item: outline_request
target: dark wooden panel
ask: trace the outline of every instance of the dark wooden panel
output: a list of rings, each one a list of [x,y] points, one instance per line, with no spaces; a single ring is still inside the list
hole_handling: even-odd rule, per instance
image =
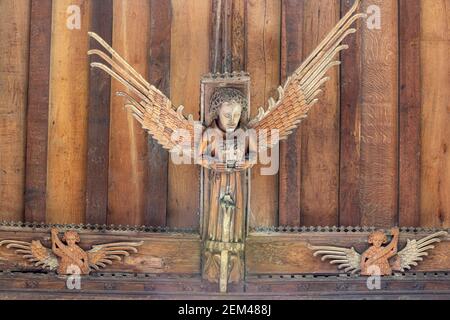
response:
[[[90,72],[89,93],[88,126],[88,138],[86,192],[86,222],[93,224],[107,224],[108,192],[109,145],[110,108],[111,88],[111,77],[101,70],[96,68],[91,68]],[[108,43],[112,43],[113,4],[112,0],[92,1],[91,24],[91,31],[97,33]],[[100,45],[91,39],[90,49],[99,49]],[[96,62],[101,59],[92,56],[91,62]]]
[[[30,42],[27,119],[27,153],[25,179],[25,221],[45,222],[46,218],[46,198],[47,176],[47,149],[48,127],[49,103],[50,60],[51,42],[52,14],[52,0],[32,0],[31,4],[30,31]]]
[[[399,0],[399,7],[399,59],[400,82],[399,121],[399,222],[400,226],[420,226],[420,161],[421,139],[421,69],[420,58],[421,4],[421,0]]]
[[[170,98],[170,70],[171,36],[172,9],[170,1],[150,0],[150,14],[149,75],[149,81],[166,95]],[[166,217],[167,207],[168,177],[168,166],[169,156],[167,151],[162,149],[151,137],[148,137],[149,161],[147,166],[146,193],[146,211],[144,215],[144,222],[146,225],[159,226],[165,226],[167,221]]]
[[[340,200],[339,217],[339,225],[354,226],[360,225],[361,221],[360,209],[361,203],[359,190],[360,164],[361,156],[360,152],[361,144],[360,134],[361,116],[361,106],[360,102],[361,88],[361,43],[362,39],[360,31],[345,40],[345,42],[350,47],[341,54],[341,66],[340,81],[341,85],[340,100],[340,116],[341,120],[340,127],[340,161],[339,196]],[[353,0],[341,0],[341,16],[345,15],[353,4]],[[358,22],[361,29],[366,27],[364,22]]]
[[[302,156],[301,161],[301,221],[302,225],[338,225],[338,188],[339,166],[339,87],[338,70],[335,68],[327,72],[330,79],[325,86],[323,94],[319,97],[319,101],[310,111],[307,119],[300,125],[302,138],[301,149]],[[307,0],[304,5],[303,56],[308,56],[334,27],[338,21],[340,4],[338,0]]]
[[[301,129],[297,129],[287,140],[280,143],[280,162],[279,185],[279,224],[286,226],[300,226],[301,196]],[[282,5],[282,35],[281,58],[281,79],[283,83],[290,74],[296,70],[300,65],[303,59],[304,1],[292,0],[283,0]]]

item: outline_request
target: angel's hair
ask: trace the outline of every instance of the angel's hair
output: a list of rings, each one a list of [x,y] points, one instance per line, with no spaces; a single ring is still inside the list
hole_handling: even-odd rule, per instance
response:
[[[242,107],[242,114],[245,114],[248,108],[248,101],[245,95],[238,89],[230,87],[223,87],[215,90],[211,98],[210,107],[210,111],[211,119],[216,119],[218,115],[219,109],[223,103],[229,103],[234,102],[239,103]]]
[[[71,236],[75,238],[76,243],[80,242],[80,238],[77,232],[70,230],[65,232],[63,237],[63,241],[66,241],[67,238]]]
[[[378,238],[379,239],[383,240],[383,243],[386,243],[388,241],[387,237],[384,232],[380,231],[375,231],[369,235],[368,242],[369,244],[373,244],[374,240]]]

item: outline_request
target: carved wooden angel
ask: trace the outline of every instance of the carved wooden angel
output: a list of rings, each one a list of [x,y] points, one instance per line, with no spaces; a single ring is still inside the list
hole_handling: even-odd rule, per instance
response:
[[[414,266],[417,266],[419,262],[423,261],[423,257],[428,256],[428,250],[434,249],[434,243],[440,242],[442,237],[449,234],[444,231],[438,232],[418,240],[408,240],[404,249],[397,252],[399,232],[398,227],[390,230],[393,237],[390,243],[384,246],[388,241],[385,233],[381,231],[376,231],[370,234],[368,241],[371,246],[361,255],[353,248],[345,248],[330,246],[309,246],[310,249],[314,251],[314,256],[322,255],[321,261],[330,260],[330,263],[338,266],[338,269],[351,274],[359,273],[366,276],[376,275],[385,276],[391,275],[393,271],[399,271],[403,272],[410,269]]]
[[[312,53],[278,90],[278,100],[270,98],[267,109],[260,108],[257,116],[247,123],[244,118],[245,111],[250,108],[248,99],[238,88],[226,87],[218,88],[212,95],[209,110],[213,117],[209,126],[194,121],[192,116],[184,117],[183,106],[175,107],[169,98],[148,82],[102,39],[95,33],[88,34],[102,46],[104,50],[90,50],[87,54],[99,56],[105,63],[94,62],[91,66],[105,71],[128,89],[127,93],[121,91],[117,94],[126,98],[126,105],[133,116],[153,138],[173,155],[188,154],[195,162],[208,170],[212,171],[210,202],[208,212],[209,221],[204,225],[206,229],[205,278],[215,282],[220,276],[224,280],[239,281],[242,274],[241,259],[233,259],[233,255],[239,255],[242,250],[245,226],[245,209],[241,175],[255,164],[257,151],[263,148],[272,148],[282,140],[286,139],[307,115],[312,106],[316,103],[324,85],[330,79],[326,75],[328,70],[340,64],[336,58],[341,51],[349,47],[341,42],[349,35],[357,31],[352,26],[356,20],[366,16],[357,12],[361,1],[356,0],[354,5]]]
[[[0,247],[4,245],[9,249],[14,249],[16,254],[20,255],[24,258],[38,267],[52,271],[56,270],[59,275],[74,274],[88,275],[93,270],[98,270],[112,264],[115,261],[121,261],[123,256],[128,256],[132,253],[137,253],[137,247],[141,246],[144,242],[125,242],[96,245],[89,251],[85,251],[76,244],[80,242],[79,234],[74,231],[66,231],[61,242],[58,236],[58,230],[54,228],[51,231],[52,248],[46,248],[39,240],[35,240],[28,242],[13,240],[6,240],[0,241]]]

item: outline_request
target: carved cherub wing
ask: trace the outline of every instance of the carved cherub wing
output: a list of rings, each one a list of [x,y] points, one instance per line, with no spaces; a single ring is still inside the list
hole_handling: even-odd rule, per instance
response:
[[[12,240],[4,240],[0,242],[0,247],[4,245],[9,249],[14,249],[16,254],[22,255],[22,257],[30,262],[34,263],[34,266],[38,267],[52,271],[56,269],[59,263],[57,257],[53,253],[51,249],[44,247],[40,241],[36,240],[29,242],[20,241]]]
[[[98,270],[112,264],[114,260],[115,261],[121,261],[123,256],[128,256],[132,253],[136,253],[138,251],[136,247],[142,246],[143,242],[127,242],[106,244],[93,246],[91,250],[87,251],[88,257],[89,266],[93,269]]]
[[[194,137],[200,138],[203,127],[198,122],[194,122],[192,115],[185,117],[183,114],[183,105],[175,108],[169,98],[165,96],[162,92],[148,82],[115,51],[99,36],[95,33],[89,31],[89,36],[98,42],[106,52],[96,49],[88,51],[88,55],[94,55],[99,57],[107,64],[95,62],[91,64],[92,67],[101,69],[118,81],[128,89],[129,93],[119,92],[117,94],[126,98],[126,106],[130,111],[133,116],[152,137],[164,148],[173,152],[177,144],[185,140],[179,136],[189,137],[194,143],[189,147],[195,147],[195,142]],[[173,132],[178,132],[178,135],[172,138]],[[200,134],[194,135],[196,128]]]
[[[335,66],[339,66],[340,62],[334,58],[341,51],[349,47],[346,45],[342,45],[342,41],[349,35],[356,32],[356,28],[350,28],[357,19],[367,16],[356,12],[360,4],[360,0],[356,0],[354,5],[312,53],[288,79],[284,85],[278,89],[278,102],[271,97],[267,111],[261,107],[257,116],[249,122],[248,127],[252,128],[257,131],[260,143],[266,141],[262,138],[266,135],[267,147],[273,146],[279,141],[272,141],[273,131],[278,130],[280,140],[285,140],[307,115],[312,106],[318,101],[318,96],[322,91],[322,87],[330,78],[325,76],[328,70]]]
[[[449,234],[445,231],[441,231],[430,235],[421,239],[417,240],[412,240],[408,239],[405,247],[403,250],[399,251],[397,255],[399,259],[399,266],[397,266],[400,271],[410,270],[413,266],[417,266],[419,262],[423,261],[423,257],[428,255],[428,250],[435,248],[434,243],[442,242],[440,238]]]
[[[314,251],[314,257],[322,255],[321,261],[331,260],[330,264],[334,265],[338,265],[338,269],[340,270],[344,269],[345,273],[351,272],[351,274],[355,274],[356,272],[360,271],[361,255],[352,247],[351,249],[331,246],[314,246],[308,245],[308,248]]]

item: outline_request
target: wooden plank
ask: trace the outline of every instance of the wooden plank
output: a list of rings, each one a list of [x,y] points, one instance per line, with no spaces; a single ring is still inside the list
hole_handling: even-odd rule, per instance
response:
[[[51,61],[50,102],[49,121],[48,150],[47,204],[47,221],[51,223],[84,223],[86,206],[85,197],[86,175],[88,88],[89,70],[87,53],[88,47],[88,39],[86,35],[89,29],[90,2],[85,0],[61,0],[53,3],[53,19]],[[78,6],[80,16],[80,29],[76,29],[77,9],[68,14],[68,6]],[[68,28],[68,24],[74,24],[74,29]]]
[[[420,0],[399,0],[399,7],[399,59],[400,82],[399,129],[399,222],[400,226],[420,226],[420,182],[421,118],[421,72],[420,53],[421,11]]]
[[[171,30],[172,10],[170,1],[150,0],[150,42],[149,81],[159,89],[170,98],[170,70]],[[146,211],[144,217],[144,225],[165,226],[167,222],[166,216],[167,210],[168,170],[168,163],[169,159],[168,152],[160,146],[150,137],[148,137],[149,159],[147,166],[147,180],[148,185],[145,187],[146,193]]]
[[[306,121],[301,126],[301,133],[302,137],[301,150],[302,155],[301,162],[301,219],[303,225],[338,225],[338,191],[339,169],[339,88],[338,69],[329,70],[328,74],[331,78],[327,84],[318,104],[311,110]],[[304,34],[303,56],[308,56],[326,36],[339,20],[340,11],[340,2],[333,0],[307,0],[304,5]]]
[[[149,162],[147,144],[147,134],[140,125],[123,106],[124,102],[122,98],[113,97],[111,106],[110,119],[110,148],[109,165],[108,216],[107,220],[109,224],[122,224],[139,225],[143,223],[146,206],[147,167]],[[142,75],[148,75],[148,64],[150,21],[150,4],[148,0],[125,1],[115,0],[113,6],[114,17],[113,24],[113,46],[120,55]],[[123,85],[113,80],[111,89],[113,93],[124,90]]]
[[[32,0],[31,3],[29,71],[28,90],[27,129],[27,149],[25,183],[25,221],[34,221],[45,222],[46,218],[46,197],[47,175],[47,144],[48,132],[50,69],[51,36],[52,20],[52,0]]]
[[[30,0],[20,0],[18,1],[0,1],[0,90],[2,97],[0,104],[0,219],[21,221],[24,216],[25,158],[26,116],[28,69],[30,14]]]
[[[347,248],[354,247],[357,252],[361,253],[365,251],[368,247],[367,241],[369,234],[368,232],[308,232],[304,233],[255,233],[250,235],[246,243],[246,264],[248,275],[261,274],[337,274],[344,272],[338,270],[336,265],[332,265],[327,261],[321,261],[321,257],[314,257],[312,251],[308,248],[308,244],[317,245],[328,245]],[[443,241],[435,246],[435,249],[428,251],[429,255],[418,266],[413,268],[412,272],[435,272],[440,271],[444,272],[450,269],[450,257],[447,253],[450,248],[450,237],[446,236]],[[401,232],[399,242],[399,248],[403,249],[406,243],[406,239],[418,239],[428,236],[430,232],[407,233]]]
[[[300,226],[301,198],[301,129],[297,129],[287,140],[280,143],[280,162],[279,185],[279,224],[285,226]],[[282,29],[281,66],[282,82],[284,82],[291,73],[295,71],[301,63],[303,58],[304,1],[288,0],[282,1]]]
[[[246,12],[246,0],[232,0],[232,6],[231,21],[232,25],[231,40],[231,50],[232,70],[237,72],[244,71],[246,67],[245,54],[245,40]]]
[[[448,89],[450,81],[450,64],[448,60],[448,55],[450,51],[450,0],[444,0],[434,1],[424,0],[421,3],[422,17],[421,42],[422,90],[422,129],[421,138],[422,142],[421,155],[421,206],[420,221],[422,226],[450,226],[450,124],[450,93]]]
[[[246,40],[247,38],[246,57],[247,70],[251,75],[252,79],[251,94],[251,117],[255,116],[259,107],[263,105],[266,109],[269,97],[277,97],[277,88],[280,84],[280,54],[281,32],[281,0],[247,0],[247,23]],[[252,169],[250,202],[249,223],[250,227],[261,226],[272,226],[278,224],[278,174],[274,175],[261,175],[261,168],[269,166],[258,164]]]
[[[393,0],[385,1],[364,1],[361,10],[365,13],[369,5],[374,5],[380,8],[381,28],[377,29],[362,28],[361,32],[362,40],[361,44],[362,62],[359,103],[360,101],[361,118],[357,133],[359,140],[360,164],[357,182],[359,196],[360,224],[367,226],[388,227],[398,224],[398,72],[398,14],[397,1]]]
[[[210,0],[172,0],[173,17],[172,21],[171,58],[171,95],[174,105],[185,105],[185,114],[193,114],[194,119],[199,119],[199,104],[200,80],[203,75],[207,73],[210,65],[209,60],[210,17],[211,7]],[[200,186],[200,171],[197,165],[177,165],[170,161],[169,168],[168,214],[167,221],[170,227],[191,227],[198,228],[199,224]]]
[[[90,72],[89,87],[88,132],[87,140],[88,139],[86,195],[86,222],[93,224],[107,224],[108,194],[109,139],[111,84],[111,80],[109,76],[102,71],[96,68],[91,68]],[[112,42],[113,0],[100,1],[92,1],[91,26],[90,30],[98,34],[108,43]],[[90,47],[92,49],[101,47],[95,41],[91,40]],[[96,62],[100,60],[96,57],[92,57],[90,62]]]
[[[361,31],[345,39],[345,44],[348,44],[349,48],[341,54],[341,60],[340,81],[341,85],[340,98],[340,115],[341,119],[340,128],[340,165],[339,194],[339,224],[347,226],[356,226],[361,224],[361,202],[359,188],[359,181],[361,173],[360,160],[361,162],[361,105],[360,101],[361,91],[361,49],[361,44],[362,40]],[[354,3],[352,0],[341,0],[341,16],[345,15]],[[359,28],[366,28],[365,21],[358,23]]]

